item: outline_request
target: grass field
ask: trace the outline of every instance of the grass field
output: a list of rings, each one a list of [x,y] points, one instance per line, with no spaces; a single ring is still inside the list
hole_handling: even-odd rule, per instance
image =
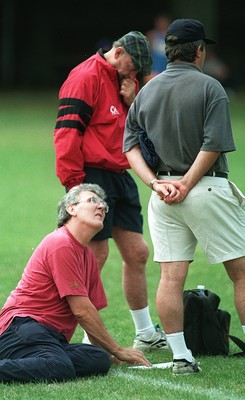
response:
[[[20,278],[25,265],[33,250],[44,236],[56,227],[56,206],[64,191],[55,174],[53,139],[53,132],[57,109],[57,92],[50,92],[2,93],[0,101],[0,119],[1,123],[0,146],[0,167],[1,185],[0,208],[1,212],[0,243],[0,307],[4,303],[9,293],[15,286]],[[8,385],[0,384],[0,398],[10,400],[20,399],[24,400],[55,399],[75,400],[79,399],[108,400],[112,399],[169,400],[204,400],[208,399],[227,400],[238,400],[245,399],[244,367],[245,359],[217,357],[199,357],[203,372],[194,376],[173,377],[169,369],[133,370],[125,366],[113,367],[106,377],[76,380],[72,382],[55,384],[14,384]],[[134,336],[134,327],[121,289],[121,260],[112,240],[110,246],[110,256],[102,273],[102,277],[107,294],[109,307],[101,312],[105,324],[112,335],[122,346],[131,346]],[[221,296],[220,308],[231,312],[231,334],[242,337],[242,330],[233,305],[233,288],[225,273],[222,265],[209,266],[200,248],[198,248],[195,260],[190,267],[186,288],[191,289],[201,283]],[[245,192],[244,168],[245,140],[245,97],[240,94],[231,98],[231,114],[237,151],[229,155],[230,169],[230,178]],[[147,270],[149,301],[153,322],[159,322],[155,306],[155,294],[159,277],[159,267],[152,260],[152,248],[147,223],[146,211],[150,190],[137,180],[141,196],[144,216],[145,237],[150,246],[151,252]],[[154,362],[171,361],[171,353],[156,352],[148,356]],[[72,341],[82,341],[82,330],[78,328]],[[231,344],[231,353],[239,350]]]

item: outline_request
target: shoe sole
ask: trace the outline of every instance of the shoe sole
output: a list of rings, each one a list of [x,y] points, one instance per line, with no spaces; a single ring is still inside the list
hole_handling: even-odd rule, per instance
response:
[[[182,372],[174,372],[173,370],[172,374],[177,376],[178,374],[178,376],[181,375],[188,375],[195,374],[200,372],[202,371],[198,370],[196,371]]]
[[[198,366],[196,370],[192,370],[194,369],[187,371],[187,367],[185,371],[184,367],[181,372],[181,370],[178,371],[177,369],[176,372],[173,368],[172,373],[174,375],[189,375],[201,372],[202,371],[200,367]]]
[[[152,347],[146,346],[148,345],[144,346],[144,345],[142,346],[133,346],[133,348],[144,352],[145,351],[149,351],[149,352],[158,350],[159,351],[164,351],[169,350],[171,349],[167,346]]]

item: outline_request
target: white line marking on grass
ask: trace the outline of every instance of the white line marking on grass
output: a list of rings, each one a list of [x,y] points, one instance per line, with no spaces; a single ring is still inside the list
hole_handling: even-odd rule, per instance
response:
[[[235,396],[231,393],[226,391],[225,392],[220,389],[211,388],[203,389],[199,387],[197,388],[193,385],[181,383],[173,383],[166,380],[159,380],[148,377],[144,377],[129,373],[125,373],[121,371],[114,371],[111,373],[117,377],[147,385],[158,387],[162,387],[170,389],[174,391],[179,391],[177,392],[196,394],[197,398],[201,394],[208,396],[213,400],[244,400],[244,397]]]

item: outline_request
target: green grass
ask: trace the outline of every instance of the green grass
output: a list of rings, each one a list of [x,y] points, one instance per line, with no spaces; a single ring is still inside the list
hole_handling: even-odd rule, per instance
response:
[[[33,250],[44,236],[56,227],[56,206],[64,191],[55,174],[55,161],[53,143],[53,132],[57,109],[57,92],[33,92],[20,93],[8,92],[2,94],[0,101],[0,118],[1,124],[0,147],[0,166],[1,186],[0,207],[1,213],[0,244],[0,307],[4,303],[9,293],[16,285]],[[244,359],[217,357],[199,357],[204,372],[195,376],[173,377],[169,369],[135,370],[113,366],[106,377],[86,379],[56,384],[14,384],[8,385],[0,384],[0,399],[29,399],[36,400],[45,398],[73,400],[80,399],[134,399],[147,400],[151,399],[184,400],[204,400],[209,399],[232,400],[245,399],[244,366]],[[121,288],[121,260],[112,240],[109,259],[102,272],[102,277],[107,294],[109,307],[100,312],[107,328],[117,341],[124,346],[131,346],[134,335],[134,327]],[[185,288],[192,289],[200,283],[221,296],[220,308],[231,312],[231,333],[242,338],[242,330],[233,303],[233,288],[221,265],[210,266],[199,247],[195,259],[190,268]],[[245,97],[240,94],[231,99],[231,114],[237,151],[229,154],[230,168],[230,177],[245,193],[244,166],[245,142],[245,121],[244,117]],[[143,206],[144,216],[145,237],[150,247],[151,253],[147,268],[149,303],[154,323],[158,321],[155,305],[155,295],[159,277],[159,266],[152,261],[152,249],[147,222],[146,212],[150,191],[137,179]],[[156,352],[149,355],[152,362],[171,361],[171,353]],[[78,328],[72,341],[82,341],[82,330]],[[235,345],[231,344],[231,352],[239,351]]]

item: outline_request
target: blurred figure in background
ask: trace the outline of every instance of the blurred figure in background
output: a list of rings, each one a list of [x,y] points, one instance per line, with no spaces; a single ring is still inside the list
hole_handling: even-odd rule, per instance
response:
[[[233,94],[234,93],[235,83],[234,77],[229,66],[218,56],[214,49],[207,51],[206,58],[203,68],[203,72],[213,77],[218,80],[229,94]]]
[[[153,64],[152,65],[152,70],[150,75],[144,77],[143,81],[145,83],[158,74],[165,70],[167,63],[167,59],[165,53],[165,35],[168,27],[171,21],[169,16],[168,16],[163,13],[160,13],[155,16],[154,21],[154,27],[145,33],[148,38],[151,46]]]
[[[113,42],[110,38],[106,37],[102,37],[96,42],[95,46],[95,50],[98,51],[100,49],[101,49],[105,52],[110,50],[113,44]]]

